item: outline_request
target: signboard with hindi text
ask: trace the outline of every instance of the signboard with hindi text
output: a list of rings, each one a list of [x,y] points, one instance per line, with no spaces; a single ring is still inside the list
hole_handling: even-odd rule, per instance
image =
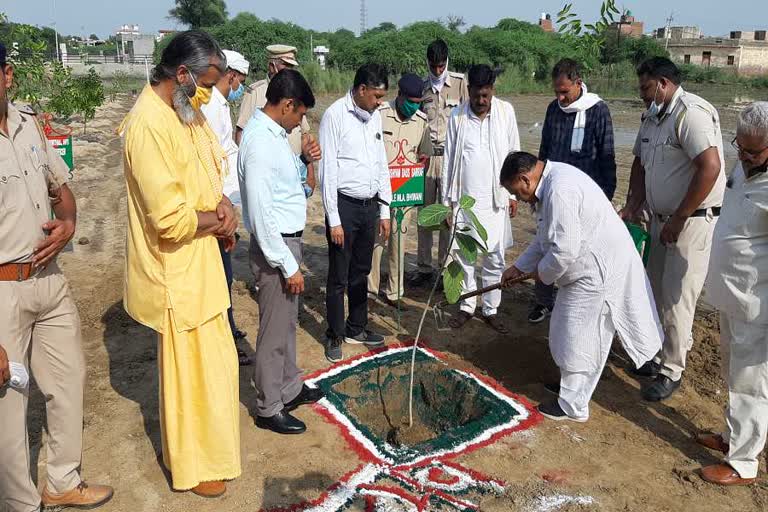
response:
[[[407,143],[407,139],[404,139],[393,142],[398,154],[389,162],[389,166],[392,195],[391,207],[419,206],[424,204],[424,200],[425,180],[424,176],[425,170],[424,161],[411,161],[405,154]]]

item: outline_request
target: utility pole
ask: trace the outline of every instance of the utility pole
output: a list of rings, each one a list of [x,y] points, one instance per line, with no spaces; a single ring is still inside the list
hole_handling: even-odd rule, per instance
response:
[[[367,11],[366,0],[360,0],[360,36],[362,36],[367,29]]]
[[[53,25],[55,36],[55,53],[57,61],[60,61],[59,45],[58,38],[57,22],[56,15],[56,0],[53,0]]]
[[[671,34],[670,29],[671,29],[671,25],[674,19],[674,11],[672,11],[667,19],[667,23],[665,31],[665,51],[667,51],[668,47],[669,39],[671,38]]]

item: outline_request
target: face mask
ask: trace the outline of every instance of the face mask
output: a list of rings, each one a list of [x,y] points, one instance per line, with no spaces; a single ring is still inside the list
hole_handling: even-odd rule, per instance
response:
[[[658,116],[661,112],[664,106],[665,98],[662,98],[661,104],[656,102],[656,97],[658,93],[661,85],[657,83],[657,88],[654,94],[654,98],[652,102],[647,111],[648,116]]]
[[[190,76],[196,88],[194,96],[190,98],[190,102],[194,108],[199,109],[201,106],[209,103],[212,95],[212,88],[205,88],[198,86],[194,77],[190,72]]]
[[[400,112],[403,116],[407,118],[411,118],[420,108],[420,104],[412,101],[406,98],[402,102],[399,108]]]
[[[242,83],[241,83],[237,89],[233,91],[231,89],[227,99],[230,102],[235,102],[241,99],[244,94],[244,87]]]
[[[365,110],[360,107],[355,103],[354,99],[354,95],[350,92],[353,97],[352,98],[353,103],[354,107],[354,112],[357,118],[364,123],[367,123],[372,117],[372,113]]]

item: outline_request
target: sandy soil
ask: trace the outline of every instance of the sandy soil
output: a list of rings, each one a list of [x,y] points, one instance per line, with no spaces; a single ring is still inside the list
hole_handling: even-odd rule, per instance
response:
[[[80,307],[88,368],[83,473],[86,479],[115,486],[115,499],[103,510],[235,511],[284,506],[314,498],[360,462],[335,429],[311,409],[301,408],[296,414],[309,425],[307,434],[286,439],[253,427],[253,394],[247,371],[241,372],[241,421],[243,476],[230,484],[224,498],[208,502],[189,493],[173,493],[157,457],[160,453],[155,334],[131,320],[121,307],[126,209],[120,142],[113,131],[134,100],[126,95],[100,109],[86,136],[75,137],[76,173],[72,186],[79,202],[80,220],[73,250],[60,258]],[[530,431],[516,434],[459,459],[459,463],[509,483],[505,496],[488,496],[481,505],[485,511],[535,510],[678,511],[752,511],[768,509],[768,481],[745,488],[724,489],[704,483],[695,472],[703,464],[715,463],[719,456],[696,445],[691,436],[702,430],[722,430],[726,391],[720,378],[717,321],[712,312],[703,308],[694,328],[696,341],[681,391],[664,404],[647,404],[639,399],[639,381],[627,374],[625,358],[613,355],[594,397],[591,420],[585,424],[543,422]],[[534,403],[547,399],[542,383],[557,379],[557,371],[547,351],[547,325],[531,327],[526,320],[532,290],[527,284],[505,293],[501,311],[513,334],[500,336],[475,319],[459,332],[438,332],[429,320],[424,331],[434,348],[446,352],[451,366],[474,369],[493,378]],[[327,264],[322,211],[318,195],[310,199],[309,224],[305,232],[307,289],[300,315],[298,354],[300,366],[308,371],[327,367],[320,340],[324,331],[324,289]],[[235,254],[234,304],[238,323],[254,344],[258,326],[257,306],[247,290],[252,277],[247,266],[247,241],[242,240]],[[392,341],[414,333],[425,295],[408,289],[400,332],[394,311],[380,304],[371,311],[371,326],[389,335]],[[617,132],[621,132],[619,202],[625,195],[632,139],[640,113],[639,101],[628,100],[611,101]],[[549,97],[514,97],[525,149],[536,151],[540,134],[534,124],[542,121]],[[45,451],[40,452],[44,399],[37,391],[31,403],[33,458],[38,464],[40,482],[45,470]],[[535,230],[531,217],[524,207],[514,225],[516,244],[508,255],[508,262],[523,249]],[[415,264],[415,226],[407,232],[408,269]],[[592,497],[592,504],[558,506],[560,496]],[[723,115],[727,141],[734,128],[734,115]],[[319,114],[334,98],[323,98],[311,121],[316,128]],[[363,350],[345,345],[345,356],[356,355]]]

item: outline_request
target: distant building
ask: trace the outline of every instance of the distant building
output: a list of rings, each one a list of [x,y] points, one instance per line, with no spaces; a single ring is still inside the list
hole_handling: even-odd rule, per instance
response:
[[[700,28],[695,26],[675,26],[668,29],[666,27],[658,28],[655,32],[655,37],[658,39],[670,39],[674,40],[685,39],[700,39],[702,36],[702,32]]]
[[[154,52],[156,37],[154,34],[140,34],[139,25],[123,25],[116,30],[116,35],[119,57],[122,62],[134,62],[143,61],[147,58],[151,59]]]
[[[327,55],[329,54],[330,50],[327,46],[317,46],[312,50],[316,60],[322,69],[325,70],[326,68]]]
[[[538,24],[541,29],[546,32],[553,32],[554,30],[552,19],[550,14],[546,13],[541,13],[541,16],[539,20]]]
[[[613,37],[624,37],[639,38],[644,36],[644,23],[638,20],[632,15],[631,11],[625,11],[627,12],[620,17],[619,21],[613,22],[608,28],[608,32],[613,34]]]
[[[753,32],[737,31],[731,32],[729,38],[722,38],[714,37],[670,39],[666,42],[671,58],[675,61],[680,63],[697,65],[705,67],[716,67],[731,71],[740,75],[750,76],[768,74],[768,43],[765,29]]]

